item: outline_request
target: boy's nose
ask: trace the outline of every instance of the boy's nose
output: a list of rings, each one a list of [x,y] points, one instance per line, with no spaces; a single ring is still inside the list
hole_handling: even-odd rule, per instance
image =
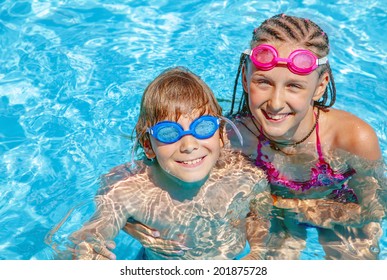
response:
[[[194,136],[190,135],[184,135],[180,140],[180,151],[183,153],[190,153],[195,150],[199,148],[199,143],[197,139]]]

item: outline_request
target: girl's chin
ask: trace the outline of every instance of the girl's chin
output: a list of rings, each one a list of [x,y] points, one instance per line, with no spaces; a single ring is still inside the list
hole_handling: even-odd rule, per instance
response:
[[[269,123],[270,124],[266,123],[267,124],[263,125],[263,131],[266,136],[278,137],[279,138],[284,138],[287,132],[288,132],[288,128],[275,124],[274,125]]]

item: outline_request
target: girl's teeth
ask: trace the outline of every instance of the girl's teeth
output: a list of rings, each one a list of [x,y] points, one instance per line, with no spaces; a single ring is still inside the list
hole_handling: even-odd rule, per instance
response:
[[[272,115],[268,114],[268,115],[271,119],[278,120],[285,118],[287,115]]]

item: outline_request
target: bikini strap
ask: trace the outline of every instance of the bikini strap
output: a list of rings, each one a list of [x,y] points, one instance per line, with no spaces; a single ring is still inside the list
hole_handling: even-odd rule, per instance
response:
[[[319,136],[319,124],[317,121],[316,126],[316,146],[319,159],[321,162],[321,160],[324,161],[324,157],[323,156],[321,144]],[[314,113],[315,115],[316,117],[316,113]]]

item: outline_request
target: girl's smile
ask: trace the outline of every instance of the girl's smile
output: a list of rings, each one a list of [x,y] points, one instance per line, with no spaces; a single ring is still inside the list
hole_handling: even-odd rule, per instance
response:
[[[291,114],[292,113],[287,113],[275,114],[267,112],[266,111],[262,109],[262,112],[264,116],[265,116],[268,121],[276,122],[277,123],[285,121]]]

